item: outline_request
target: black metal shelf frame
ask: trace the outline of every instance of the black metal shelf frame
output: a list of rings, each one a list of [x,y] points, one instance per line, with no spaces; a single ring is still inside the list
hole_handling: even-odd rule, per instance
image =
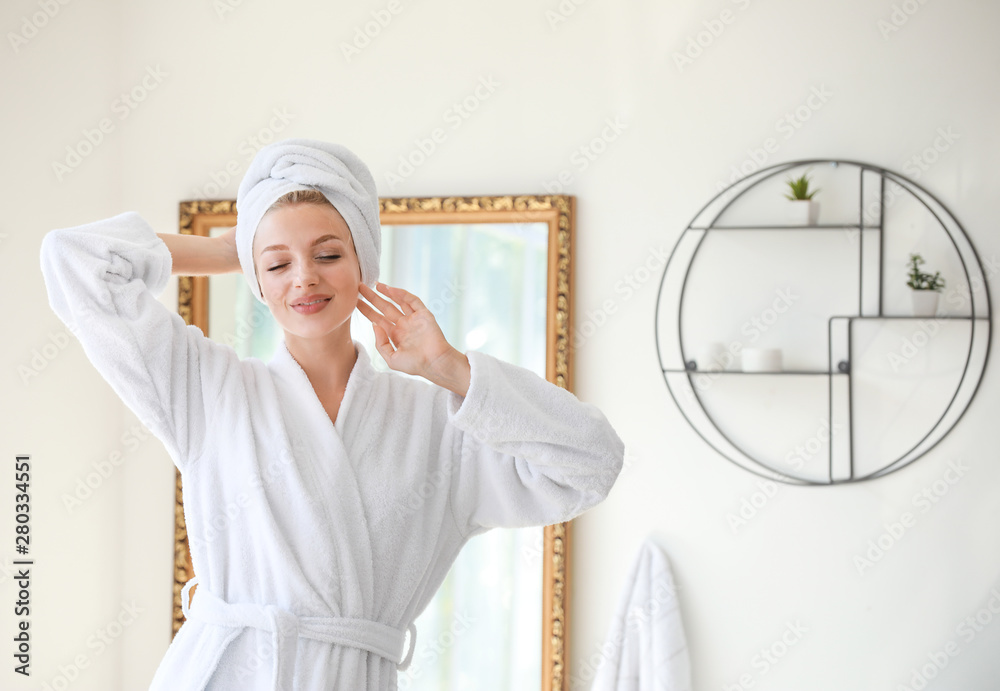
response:
[[[859,482],[881,477],[909,464],[936,446],[961,418],[977,393],[987,366],[992,336],[992,309],[986,278],[978,253],[960,223],[934,195],[904,176],[884,168],[856,161],[827,159],[811,159],[782,163],[762,169],[724,189],[703,206],[682,234],[668,259],[660,285],[657,301],[655,335],[663,376],[672,397],[687,421],[701,438],[731,462],[761,477],[793,485],[825,485]],[[685,354],[683,334],[684,299],[692,264],[708,233],[717,231],[750,232],[775,231],[801,231],[858,230],[858,314],[829,316],[827,329],[828,347],[827,370],[809,370],[766,372],[747,372],[728,370],[701,370]],[[943,320],[970,321],[969,344],[961,376],[952,397],[934,425],[904,453],[872,472],[856,476],[854,465],[854,414],[851,366],[854,321],[863,320]],[[822,482],[792,474],[746,452],[714,421],[691,378],[698,374],[723,376],[734,375],[779,376],[818,376],[827,378],[828,398],[828,422],[831,433],[826,481]],[[960,261],[966,282],[970,289],[970,315],[915,316],[883,314],[885,189],[887,179],[897,185],[921,203],[945,232]],[[859,169],[858,223],[807,226],[795,225],[716,225],[716,221],[747,192],[766,180],[796,168],[820,164],[854,166]],[[683,272],[677,306],[676,337],[682,367],[665,367],[660,322],[664,288],[672,266],[676,272],[675,257],[689,232],[700,232]],[[848,452],[848,473],[846,478],[834,478],[834,381],[845,381],[847,386]],[[866,231],[878,231],[878,314],[865,314],[864,294],[864,252]],[[986,331],[983,358],[974,384],[960,411],[935,440],[931,437],[946,421],[967,381],[976,341],[976,327],[982,323]],[[879,220],[877,224],[865,223],[865,172],[879,175]],[[838,320],[847,320],[847,358],[833,365],[833,323]],[[695,419],[703,417],[725,444],[711,441]],[[708,223],[695,224],[720,199],[723,204]],[[980,282],[985,315],[973,291],[974,277]],[[734,450],[749,460],[750,464],[736,460]],[[947,215],[957,233],[953,233],[941,215]],[[968,258],[959,245],[960,241],[967,250]],[[941,208],[933,209],[929,201]],[[686,381],[686,389],[679,384]]]

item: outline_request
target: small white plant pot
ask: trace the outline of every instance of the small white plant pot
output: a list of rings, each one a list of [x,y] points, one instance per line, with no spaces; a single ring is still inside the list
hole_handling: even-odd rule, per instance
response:
[[[788,203],[786,219],[789,225],[796,226],[813,226],[817,224],[819,212],[819,202],[812,200],[789,200]]]
[[[912,290],[913,312],[914,316],[919,317],[932,317],[936,315],[939,301],[939,292],[934,290]]]

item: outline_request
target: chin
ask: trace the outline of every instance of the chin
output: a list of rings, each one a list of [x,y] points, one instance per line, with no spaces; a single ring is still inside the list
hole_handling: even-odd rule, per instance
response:
[[[351,314],[331,316],[320,313],[313,315],[299,315],[293,312],[286,321],[279,324],[285,331],[301,338],[324,338],[340,332],[342,330],[350,331]]]

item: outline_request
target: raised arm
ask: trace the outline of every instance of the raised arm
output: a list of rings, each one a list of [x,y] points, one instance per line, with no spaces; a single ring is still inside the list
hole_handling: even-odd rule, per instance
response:
[[[573,394],[550,383],[531,371],[478,352],[470,351],[471,383],[465,398],[452,394],[449,398],[449,422],[464,432],[452,486],[455,518],[466,532],[488,528],[545,525],[570,520],[605,499],[621,471],[624,457],[624,444],[599,409],[576,398]]]
[[[139,419],[162,441],[179,468],[196,455],[205,436],[207,407],[204,392],[217,392],[228,368],[239,362],[234,350],[206,339],[197,327],[186,325],[182,318],[156,300],[171,276],[172,256],[168,246],[138,214],[131,212],[76,227],[52,230],[43,237],[40,251],[41,267],[51,308],[79,340],[90,361]]]
[[[157,233],[158,237],[165,243],[172,257],[172,275],[195,276],[224,274],[241,272],[235,241],[235,226],[220,236],[210,237],[164,233]]]
[[[432,314],[418,298],[407,291],[380,283],[377,287],[391,302],[362,284],[358,308],[373,324],[377,349],[392,369],[420,376],[449,391],[449,424],[462,432],[452,477],[452,504],[459,527],[466,533],[494,527],[519,527],[546,525],[569,520],[606,498],[623,465],[624,445],[600,410],[528,370],[475,351],[464,355],[448,344]]]

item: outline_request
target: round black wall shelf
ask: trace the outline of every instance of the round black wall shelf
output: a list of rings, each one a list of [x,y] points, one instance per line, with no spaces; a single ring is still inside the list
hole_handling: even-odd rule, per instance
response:
[[[988,362],[992,321],[986,275],[977,253],[960,223],[937,198],[908,177],[871,164],[844,160],[816,159],[786,162],[757,171],[722,190],[700,210],[678,239],[664,270],[657,301],[656,338],[661,369],[669,391],[688,422],[709,445],[738,466],[768,479],[798,485],[831,485],[879,478],[908,465],[934,447],[958,422],[976,394]],[[920,253],[931,273],[938,269],[947,281],[931,316],[916,316],[906,281],[910,253]],[[819,216],[791,218],[787,181],[806,173],[818,189]]]

